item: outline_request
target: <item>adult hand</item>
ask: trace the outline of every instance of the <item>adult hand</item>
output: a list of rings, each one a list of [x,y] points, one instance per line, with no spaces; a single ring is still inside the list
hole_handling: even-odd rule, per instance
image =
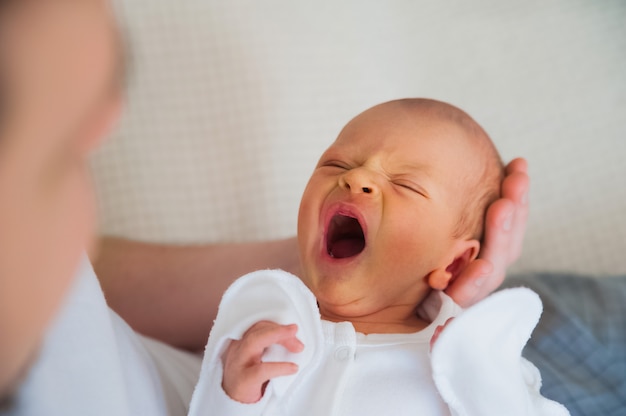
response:
[[[484,240],[478,258],[470,263],[461,274],[455,277],[445,292],[454,299],[461,307],[468,307],[481,300],[497,288],[504,281],[507,268],[520,257],[526,226],[528,214],[528,207],[527,198],[529,187],[529,182],[526,159],[518,158],[510,162],[506,168],[506,176],[502,182],[501,197],[488,208],[486,216]]]

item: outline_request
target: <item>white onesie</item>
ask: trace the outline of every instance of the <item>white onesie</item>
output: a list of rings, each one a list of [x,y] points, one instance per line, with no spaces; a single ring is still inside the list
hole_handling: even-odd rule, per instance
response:
[[[533,365],[521,357],[521,351],[541,313],[541,304],[536,294],[527,289],[513,289],[497,293],[464,313],[444,292],[434,292],[422,305],[420,313],[432,322],[426,329],[412,334],[358,334],[349,322],[334,323],[321,320],[315,297],[299,278],[279,270],[265,270],[252,273],[237,280],[224,295],[206,349],[199,382],[195,389],[190,408],[190,416],[211,415],[296,415],[300,416],[399,415],[568,415],[567,409],[539,395],[540,375]],[[291,361],[298,364],[299,372],[295,375],[276,378],[270,381],[261,400],[253,404],[243,404],[230,399],[220,387],[223,373],[221,355],[231,339],[239,339],[248,328],[260,320],[268,320],[283,324],[297,323],[297,336],[305,345],[304,351],[296,354],[290,353],[280,346],[271,347],[264,356],[265,361]],[[429,344],[435,328],[453,316],[457,316],[440,336],[431,355]]]

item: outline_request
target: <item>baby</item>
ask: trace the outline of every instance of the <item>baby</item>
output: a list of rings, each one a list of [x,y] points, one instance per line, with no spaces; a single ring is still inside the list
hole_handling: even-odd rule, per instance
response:
[[[535,367],[519,355],[541,313],[541,304],[535,294],[523,288],[498,293],[463,313],[442,290],[478,255],[486,207],[498,198],[504,170],[498,153],[485,131],[466,113],[448,104],[430,99],[403,99],[377,105],[352,119],[321,157],[302,196],[298,220],[298,237],[302,267],[301,279],[280,271],[259,271],[241,278],[226,292],[208,343],[199,384],[192,400],[190,414],[250,415],[273,414],[296,415],[412,415],[569,414],[563,407],[539,395],[540,377]],[[439,335],[441,328],[458,315]]]

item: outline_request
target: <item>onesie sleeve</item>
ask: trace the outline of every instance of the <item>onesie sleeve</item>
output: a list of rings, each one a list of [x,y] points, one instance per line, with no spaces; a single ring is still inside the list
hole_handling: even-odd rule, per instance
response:
[[[503,415],[514,416],[548,415],[553,416],[565,416],[570,414],[565,407],[540,395],[541,377],[536,367],[520,355],[541,315],[542,305],[538,295],[525,287],[500,291],[494,294],[460,314],[444,329],[433,347],[431,358],[434,381],[442,397],[454,416]]]
[[[276,378],[270,381],[263,397],[259,402],[252,404],[240,403],[231,399],[222,388],[223,367],[221,358],[230,340],[239,340],[252,325],[262,320],[267,320],[282,324],[296,323],[298,327],[297,338],[306,346],[301,353],[291,353],[281,347],[270,348],[269,353],[264,356],[264,361],[290,361],[299,365],[299,372],[306,371],[310,365],[318,360],[323,338],[319,313],[315,298],[298,277],[280,270],[261,270],[241,277],[231,285],[222,298],[215,321],[206,346],[199,379],[191,399],[189,416],[215,415],[226,416],[232,415],[243,416],[263,415],[266,409],[277,405],[297,378],[298,374]]]

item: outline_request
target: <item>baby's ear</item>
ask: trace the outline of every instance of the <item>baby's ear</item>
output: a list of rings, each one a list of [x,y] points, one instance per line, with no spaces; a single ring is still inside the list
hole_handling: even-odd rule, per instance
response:
[[[478,240],[473,239],[471,240],[457,240],[454,244],[451,250],[450,258],[454,259],[447,266],[433,271],[428,277],[428,283],[433,289],[440,290],[446,289],[450,282],[457,278],[461,273],[478,255],[480,247],[480,244]]]

